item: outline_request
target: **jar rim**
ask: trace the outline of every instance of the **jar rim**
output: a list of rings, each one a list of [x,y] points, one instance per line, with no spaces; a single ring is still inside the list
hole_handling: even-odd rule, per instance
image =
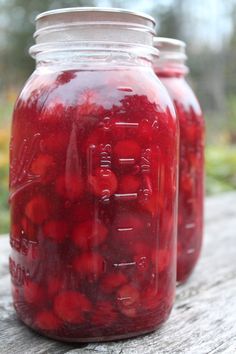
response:
[[[114,52],[126,52],[127,50],[132,53],[141,56],[154,58],[159,56],[159,51],[155,48],[148,45],[137,44],[116,42],[115,48],[112,42],[100,41],[72,41],[74,42],[61,43],[59,42],[55,43],[46,43],[36,44],[30,47],[29,54],[34,58],[41,52],[47,53],[51,53],[64,52],[67,50],[72,51],[88,52],[90,51],[103,52],[108,50]]]
[[[60,8],[43,12],[37,15],[35,19],[35,21],[37,21],[45,17],[50,16],[61,14],[75,13],[80,12],[91,12],[96,13],[94,12],[103,13],[101,12],[108,13],[124,13],[124,14],[137,16],[144,19],[149,20],[153,23],[153,27],[157,26],[156,25],[156,21],[152,16],[142,12],[129,10],[127,9],[119,8],[99,7],[72,7],[68,8]]]
[[[184,41],[177,39],[173,38],[161,37],[154,37],[153,41],[153,45],[158,51],[159,49],[159,58],[161,62],[161,60],[165,60],[176,61],[185,62],[187,58],[186,51],[186,44]]]
[[[186,43],[183,41],[175,38],[161,37],[154,37],[154,47],[158,48],[160,50],[165,46],[172,50],[176,49],[177,50],[175,51],[180,50],[183,52],[185,52],[186,47]]]

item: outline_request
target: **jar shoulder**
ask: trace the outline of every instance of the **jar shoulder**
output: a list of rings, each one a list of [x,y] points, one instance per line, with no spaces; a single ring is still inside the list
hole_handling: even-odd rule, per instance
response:
[[[175,77],[176,78],[168,77],[166,78],[161,78],[161,80],[165,87],[166,87],[169,94],[173,101],[180,105],[187,111],[192,110],[194,111],[196,115],[201,116],[202,116],[202,110],[199,103],[198,99],[192,88],[188,82],[185,78],[181,78]]]
[[[15,105],[16,110],[24,106],[31,106],[37,103],[38,108],[44,106],[56,101],[63,103],[67,106],[78,105],[84,101],[88,101],[93,104],[102,105],[104,108],[109,109],[118,104],[123,100],[133,97],[144,99],[150,103],[155,104],[157,111],[162,111],[168,109],[173,118],[175,117],[173,105],[165,89],[160,81],[155,75],[151,68],[135,67],[136,68],[123,67],[119,67],[111,70],[100,69],[98,70],[48,70],[44,68],[35,70],[24,86]]]

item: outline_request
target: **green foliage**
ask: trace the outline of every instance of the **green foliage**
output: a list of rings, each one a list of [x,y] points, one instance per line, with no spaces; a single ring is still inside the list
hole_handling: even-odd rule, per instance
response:
[[[235,189],[236,189],[236,145],[232,146],[211,146],[207,147],[206,152],[206,176],[207,174],[206,183],[206,190],[207,194],[214,194]]]
[[[9,163],[8,162],[8,157],[9,135],[9,130],[4,129],[0,129],[0,234],[8,231],[9,220],[8,203],[8,167]]]
[[[234,134],[236,135],[236,95],[231,93],[227,98],[227,110],[228,114],[227,121],[227,125],[231,135]]]

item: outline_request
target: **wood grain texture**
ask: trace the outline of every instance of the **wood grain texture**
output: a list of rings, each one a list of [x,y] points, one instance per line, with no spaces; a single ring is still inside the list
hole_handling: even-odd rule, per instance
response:
[[[184,286],[178,287],[177,292],[176,304],[167,323],[154,333],[133,339],[107,343],[79,344],[67,344],[54,341],[38,335],[19,322],[16,317],[12,306],[10,292],[10,283],[8,271],[8,259],[9,249],[7,236],[0,238],[0,354],[69,354],[90,354],[94,353],[115,354],[179,354],[207,354],[223,353],[232,354],[236,353],[236,193],[229,193],[214,197],[208,198],[206,202],[206,217],[205,240],[201,259],[192,276]]]

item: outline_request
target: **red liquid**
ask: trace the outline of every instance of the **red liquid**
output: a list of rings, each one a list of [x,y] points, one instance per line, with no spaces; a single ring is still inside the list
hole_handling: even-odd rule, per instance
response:
[[[140,69],[138,82],[136,70],[124,71],[67,71],[32,76],[18,99],[14,114],[11,148],[11,162],[10,199],[12,220],[11,231],[12,254],[10,259],[14,304],[19,317],[29,326],[50,337],[72,341],[107,340],[132,336],[154,330],[168,317],[174,300],[175,278],[175,234],[177,139],[176,121],[169,108],[169,102],[153,74]]]
[[[180,155],[179,178],[178,225],[177,250],[178,248],[177,261],[177,281],[183,282],[190,276],[199,257],[202,243],[203,231],[203,207],[204,185],[204,120],[197,100],[193,92],[187,82],[185,81],[181,72],[169,71],[157,71],[157,74],[166,88],[175,105],[180,127]]]

